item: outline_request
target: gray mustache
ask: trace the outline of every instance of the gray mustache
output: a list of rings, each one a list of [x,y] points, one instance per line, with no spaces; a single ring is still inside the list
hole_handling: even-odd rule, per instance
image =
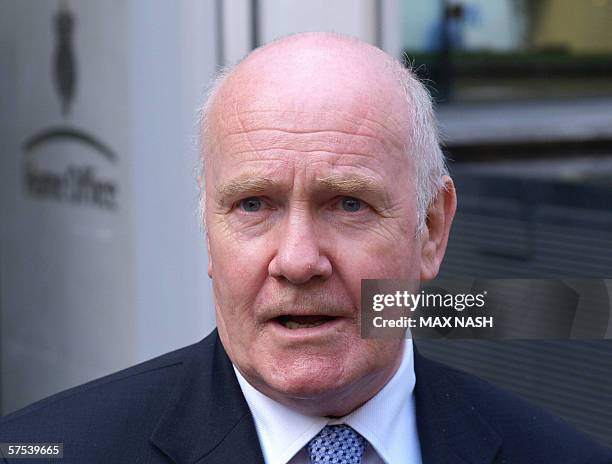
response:
[[[294,298],[279,297],[267,302],[263,307],[257,308],[257,313],[266,319],[270,319],[285,315],[323,315],[333,317],[342,317],[353,316],[359,311],[349,302],[341,302],[331,299],[328,296],[300,295]]]

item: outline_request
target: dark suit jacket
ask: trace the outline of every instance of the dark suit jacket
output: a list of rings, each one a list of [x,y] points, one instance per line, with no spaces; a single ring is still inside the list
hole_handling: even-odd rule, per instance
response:
[[[224,349],[215,331],[201,342],[136,366],[45,399],[0,420],[0,442],[63,442],[64,460],[49,460],[50,463],[109,464],[128,463],[227,464],[263,463],[263,459],[252,417]],[[424,463],[520,464],[537,463],[612,463],[612,452],[595,444],[560,421],[473,376],[449,368],[424,358],[415,350],[416,387],[415,392],[419,436]],[[29,459],[5,460],[25,464]],[[37,459],[30,462],[41,464],[47,460]]]

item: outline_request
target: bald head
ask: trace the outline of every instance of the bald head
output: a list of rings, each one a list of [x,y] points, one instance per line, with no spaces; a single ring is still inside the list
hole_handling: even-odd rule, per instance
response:
[[[355,125],[375,112],[374,119],[381,127],[379,141],[391,153],[397,147],[406,157],[405,161],[413,166],[414,178],[409,184],[415,187],[419,228],[423,225],[428,204],[442,185],[439,179],[446,173],[443,157],[439,148],[430,97],[420,82],[399,61],[373,46],[354,38],[331,33],[302,33],[283,38],[256,49],[235,66],[222,72],[213,85],[203,108],[203,170],[220,145],[219,137],[236,114],[250,115],[260,129],[266,126],[265,118],[298,113],[308,109],[310,115],[340,113],[345,118],[354,118]],[[308,121],[303,121],[300,130],[309,130]],[[286,127],[291,131],[298,128]]]
[[[244,103],[255,107],[262,104],[266,105],[266,99],[281,100],[287,105],[298,109],[307,106],[324,109],[342,106],[349,108],[366,105],[384,107],[399,120],[408,117],[405,106],[400,104],[402,90],[393,70],[398,64],[379,49],[357,40],[328,34],[303,34],[279,40],[257,50],[236,66],[220,86],[218,95],[211,109],[215,111],[217,106]]]

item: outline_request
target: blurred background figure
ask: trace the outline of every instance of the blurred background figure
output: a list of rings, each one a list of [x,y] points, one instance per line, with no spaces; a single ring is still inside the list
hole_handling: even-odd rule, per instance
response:
[[[427,83],[435,99],[446,151],[459,194],[459,209],[442,273],[443,277],[583,278],[593,292],[611,292],[612,256],[612,105],[612,0],[438,0],[217,0],[172,2],[143,0],[0,0],[0,61],[2,65],[0,131],[3,148],[0,164],[0,408],[3,415],[45,396],[203,338],[214,326],[212,295],[206,271],[206,249],[198,213],[197,113],[209,81],[222,66],[233,63],[255,47],[287,34],[311,30],[333,31],[355,36],[406,60]],[[547,408],[612,447],[612,345],[609,340],[521,341],[446,340],[419,343],[427,355],[484,377]],[[571,337],[579,339],[583,328],[597,323],[602,338],[612,338],[610,314],[574,321]]]

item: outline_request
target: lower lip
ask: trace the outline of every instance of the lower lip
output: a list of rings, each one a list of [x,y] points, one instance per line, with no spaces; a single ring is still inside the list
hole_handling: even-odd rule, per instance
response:
[[[343,329],[341,328],[350,322],[348,318],[338,317],[317,326],[292,329],[286,327],[274,319],[266,323],[273,334],[290,340],[300,340],[308,338],[327,336],[338,332]]]

